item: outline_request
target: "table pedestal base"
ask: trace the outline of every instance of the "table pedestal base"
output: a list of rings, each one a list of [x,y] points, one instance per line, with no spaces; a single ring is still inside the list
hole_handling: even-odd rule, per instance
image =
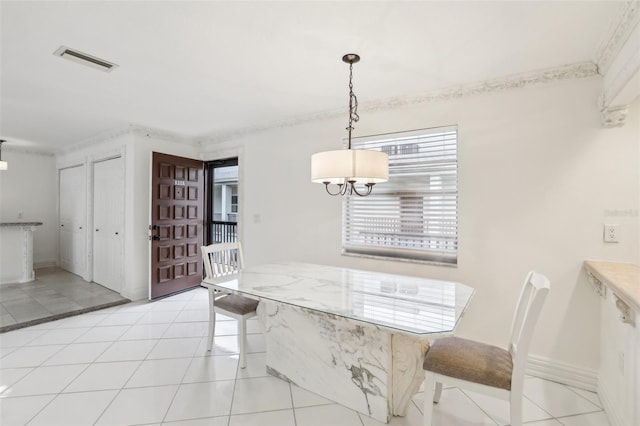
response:
[[[258,316],[266,339],[266,362],[269,373],[289,381],[301,387],[380,421],[387,423],[392,415],[404,416],[412,397],[418,390],[424,377],[422,362],[428,346],[428,339],[393,333],[386,329],[334,315],[280,303],[262,300],[258,308]]]

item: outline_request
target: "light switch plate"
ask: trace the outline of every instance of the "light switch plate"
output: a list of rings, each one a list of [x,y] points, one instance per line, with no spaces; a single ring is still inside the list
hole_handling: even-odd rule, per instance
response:
[[[604,227],[604,231],[603,238],[604,242],[614,243],[618,243],[619,225],[617,224],[605,224]]]

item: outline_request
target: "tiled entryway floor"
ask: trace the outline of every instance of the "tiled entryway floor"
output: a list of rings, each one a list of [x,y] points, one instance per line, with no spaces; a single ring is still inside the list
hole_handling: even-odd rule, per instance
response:
[[[0,335],[0,425],[11,425],[199,425],[230,426],[250,425],[299,426],[369,426],[381,423],[267,374],[265,366],[265,345],[256,320],[250,320],[248,366],[244,370],[238,368],[236,322],[218,314],[214,349],[209,355],[205,350],[208,312],[206,290],[200,288],[152,303],[133,303],[10,332]],[[525,383],[524,418],[528,425],[607,425],[607,419],[596,394],[530,376]],[[435,408],[435,425],[504,425],[508,420],[507,403],[454,388],[444,389],[440,403]],[[393,417],[391,425],[422,425],[422,394],[417,394],[410,406],[407,417]]]
[[[28,325],[33,323],[62,317],[74,312],[84,311],[118,302],[129,302],[124,297],[98,284],[85,281],[80,277],[58,268],[44,268],[36,270],[36,280],[28,283],[0,284],[0,330],[16,328],[20,325]]]

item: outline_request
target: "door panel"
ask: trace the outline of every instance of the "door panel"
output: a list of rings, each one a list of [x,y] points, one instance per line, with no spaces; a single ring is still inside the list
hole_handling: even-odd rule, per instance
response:
[[[85,166],[78,166],[59,170],[59,241],[60,267],[82,277],[85,273],[86,243],[85,235],[86,209]]]
[[[203,244],[203,213],[204,163],[197,160],[162,154],[154,152],[152,161],[151,242],[151,299],[162,297],[200,284],[202,279],[202,259],[199,247]]]
[[[124,219],[124,182],[122,158],[116,158],[94,163],[94,186],[93,273],[93,281],[117,292],[122,292],[123,272],[123,241]]]

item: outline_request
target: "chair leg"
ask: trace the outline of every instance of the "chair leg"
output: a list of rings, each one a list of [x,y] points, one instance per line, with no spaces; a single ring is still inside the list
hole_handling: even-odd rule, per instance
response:
[[[436,382],[435,386],[435,390],[433,400],[434,403],[438,403],[440,399],[442,391],[443,385],[441,382]]]
[[[512,388],[510,395],[510,426],[522,426],[522,409],[523,399],[522,392],[514,392]]]
[[[424,393],[423,426],[431,426],[432,424],[433,411],[435,386],[436,386],[435,379],[435,375],[429,371],[425,371]]]
[[[215,299],[215,293],[213,289],[209,288],[208,295],[209,293],[209,325],[207,347],[207,351],[210,352],[212,348],[212,345],[215,332],[215,324],[216,316],[214,307]]]
[[[246,368],[246,348],[247,344],[246,327],[246,320],[244,317],[238,320],[238,339],[240,352],[239,361],[241,368]]]

